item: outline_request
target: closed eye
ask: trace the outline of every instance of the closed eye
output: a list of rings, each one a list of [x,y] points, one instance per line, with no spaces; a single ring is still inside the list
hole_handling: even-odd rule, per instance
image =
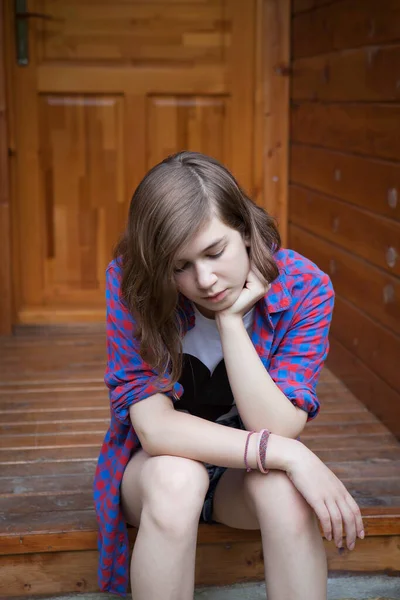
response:
[[[178,274],[184,271],[189,265],[189,263],[185,263],[184,265],[178,268],[178,267],[174,269],[174,273],[177,274]]]
[[[190,265],[191,263],[189,262],[185,262],[181,267],[177,267],[174,269],[174,273],[177,274],[181,273],[187,269]],[[208,254],[207,257],[213,260],[214,260],[222,256],[225,250],[225,248],[224,247],[221,251],[215,254]]]
[[[225,249],[222,249],[219,253],[211,255],[209,255],[209,258],[214,259],[219,258],[223,254]]]

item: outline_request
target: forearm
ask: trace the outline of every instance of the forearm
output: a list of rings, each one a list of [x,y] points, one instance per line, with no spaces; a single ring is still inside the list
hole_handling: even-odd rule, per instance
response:
[[[274,382],[263,365],[241,319],[233,318],[219,320],[219,328],[226,368],[233,395],[241,417],[247,429],[266,428],[275,433],[290,438],[296,438],[303,428],[308,415],[293,405]]]
[[[166,455],[180,456],[207,463],[233,468],[244,468],[244,451],[248,432],[214,423],[192,415],[173,410],[165,411],[159,422],[153,423],[151,429],[142,433],[141,441],[144,448],[151,456]],[[271,433],[268,445],[266,462],[268,468],[274,469],[287,470],[296,453],[299,442]],[[257,435],[251,435],[248,451],[248,463],[251,468],[257,469]]]

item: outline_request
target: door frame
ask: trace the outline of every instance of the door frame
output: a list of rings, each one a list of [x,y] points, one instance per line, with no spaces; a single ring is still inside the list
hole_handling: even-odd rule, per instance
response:
[[[256,36],[254,45],[255,59],[254,114],[254,137],[253,146],[254,168],[254,199],[277,219],[284,246],[287,241],[288,168],[289,154],[290,48],[290,24],[291,0],[256,0]],[[12,274],[12,208],[14,189],[12,176],[16,149],[13,144],[12,85],[12,76],[15,63],[14,42],[14,20],[12,0],[0,0],[0,258],[0,335],[10,335],[16,322],[15,292]]]
[[[12,152],[10,144],[9,127],[10,116],[8,91],[9,87],[8,82],[9,64],[7,52],[6,0],[0,2],[0,258],[0,335],[6,335],[11,333],[14,319],[13,307],[13,288],[11,270],[12,259],[11,248],[11,192],[9,180],[10,170],[10,156]]]

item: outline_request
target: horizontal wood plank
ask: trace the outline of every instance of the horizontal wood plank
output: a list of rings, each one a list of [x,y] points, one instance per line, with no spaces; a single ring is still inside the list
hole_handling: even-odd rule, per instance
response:
[[[293,141],[319,146],[329,149],[338,150],[369,156],[373,158],[384,158],[394,160],[400,160],[400,137],[396,128],[392,124],[400,122],[400,104],[357,103],[347,104],[323,104],[311,102],[304,102],[293,104],[291,114],[291,137]]]
[[[1,480],[1,491],[0,498],[9,494],[15,495],[22,494],[20,495],[42,492],[47,494],[52,493],[76,492],[85,489],[92,489],[93,485],[93,473],[84,473],[72,474],[49,477],[38,476],[32,477],[23,477],[5,478]],[[34,519],[34,514],[31,518]]]
[[[363,311],[376,321],[400,335],[400,280],[377,268],[319,237],[291,223],[289,228],[290,240],[290,246],[316,263],[321,269],[329,274],[337,294],[356,305],[363,307]]]
[[[15,465],[23,464],[27,461],[37,461],[49,459],[75,459],[98,458],[100,449],[102,443],[98,442],[93,444],[78,443],[75,445],[53,446],[47,447],[40,446],[23,449],[19,448],[17,453],[14,448],[0,448],[0,465],[11,463]]]
[[[400,371],[398,367],[400,354],[400,338],[387,329],[382,327],[352,304],[337,295],[331,329],[332,335],[350,352],[359,358],[369,369],[378,374],[389,385],[400,393]],[[398,417],[400,421],[400,406],[398,406]]]
[[[384,47],[369,47],[320,56],[314,56],[294,61],[293,66],[292,89],[292,101],[308,100],[326,102],[386,102],[400,100],[400,89],[398,85],[398,74],[400,70],[400,45]]]
[[[396,443],[396,439],[392,433],[385,433],[358,435],[352,433],[346,435],[342,433],[340,436],[332,435],[323,437],[321,436],[313,436],[310,434],[301,434],[301,441],[314,452],[321,450],[345,450],[346,448],[350,450],[357,449],[370,449],[370,456],[373,455],[373,447],[378,446],[381,448],[391,448]]]
[[[375,460],[391,460],[397,456],[399,450],[398,445],[393,444],[382,448],[374,448],[373,452],[371,452],[371,447],[359,448],[326,449],[314,450],[315,454],[324,462],[328,462],[332,460],[344,461],[349,460],[366,460],[371,459],[371,455],[372,453]]]
[[[54,555],[47,553],[7,556],[2,559],[4,575],[0,584],[0,593],[9,595],[11,589],[13,596],[98,591],[97,574],[97,564],[98,556],[95,550],[81,552],[58,552]],[[261,544],[261,540],[235,544],[206,544],[197,546],[195,585],[228,585],[239,581],[260,580],[264,577]],[[345,549],[339,553],[332,542],[324,542],[330,571],[343,570],[351,572],[385,571],[394,573],[400,571],[400,536],[375,536],[357,542],[356,551],[350,552]]]
[[[399,440],[400,438],[400,422],[399,417],[400,395],[383,381],[377,374],[370,369],[359,359],[331,335],[330,352],[327,365],[345,382],[355,395],[362,398],[365,404]]]
[[[94,475],[97,460],[93,459],[77,459],[75,460],[67,460],[33,461],[16,465],[14,464],[3,464],[0,471],[0,482],[16,480],[20,481],[24,478],[39,478],[44,481],[48,478],[61,478],[66,475],[79,475],[90,474]],[[0,487],[0,498],[5,490]]]
[[[47,531],[38,531],[34,532],[22,528],[25,517],[21,516],[19,525],[15,523],[15,528],[21,532],[12,532],[12,525],[9,532],[0,534],[0,554],[3,558],[7,555],[29,554],[39,552],[48,553],[75,550],[93,550],[97,548],[97,529],[95,521],[88,511],[81,511],[79,529],[77,526],[77,522],[70,513],[64,512],[64,520],[57,523],[50,522]],[[400,521],[398,508],[388,505],[379,508],[379,514],[374,514],[374,510],[367,506],[361,509],[366,536],[389,536],[398,535],[400,531]],[[198,547],[204,544],[218,544],[245,543],[251,541],[261,541],[260,530],[242,530],[216,524],[211,527],[200,523],[198,530]],[[133,545],[137,535],[137,529],[129,526],[128,531],[130,544]],[[46,522],[46,513],[40,513],[41,521]],[[358,540],[359,545],[365,541]],[[321,527],[319,524],[321,535],[323,535]],[[49,521],[55,521],[53,516]]]
[[[351,572],[356,571],[365,573],[370,572],[384,572],[394,574],[400,572],[400,536],[378,536],[364,539],[356,544],[356,551],[351,552],[346,549],[338,552],[337,548],[325,542],[325,548],[327,553],[328,563],[328,569],[332,572],[338,570]]]
[[[0,515],[4,515],[10,522],[14,515],[29,515],[33,513],[52,513],[68,511],[93,511],[93,494],[91,490],[79,491],[74,492],[70,491],[62,494],[50,494],[42,493],[22,495],[11,494],[0,497]],[[60,519],[64,518],[60,516]]]
[[[341,201],[292,184],[289,189],[289,201],[290,221],[295,224],[331,242],[385,270],[390,274],[400,276],[400,224],[365,211]]]
[[[135,68],[130,65],[123,65],[97,64],[86,67],[69,63],[60,69],[58,65],[47,63],[38,70],[37,85],[37,92],[44,94],[48,93],[57,94],[111,94],[120,95],[124,93],[127,98],[137,95],[147,95],[154,92],[154,82],[157,81],[157,94],[196,94],[200,89],[203,94],[225,95],[229,92],[227,85],[226,64],[191,67],[191,65],[186,67],[154,67],[150,69]]]
[[[290,181],[315,191],[332,196],[396,221],[400,221],[400,202],[395,201],[400,189],[400,163],[396,163],[362,157],[302,144],[292,143],[291,147],[290,166]]]
[[[328,4],[339,0],[292,0],[292,13],[297,14],[304,11],[313,10],[318,7]]]
[[[398,41],[400,24],[400,9],[397,0],[382,0],[378,3],[374,0],[346,0],[345,4],[341,2],[314,2],[314,0],[299,0],[294,2],[293,9],[296,16],[293,20],[292,31],[292,53],[294,58],[309,56],[364,46],[375,46]],[[309,9],[308,13],[296,15],[300,11]]]
[[[0,424],[0,434],[3,436],[8,436],[15,435],[22,436],[25,434],[30,435],[50,434],[59,432],[62,433],[72,433],[76,435],[80,434],[85,435],[87,432],[106,431],[109,425],[110,419],[93,417],[92,419],[76,419],[62,420],[60,419],[51,421],[39,419],[35,422],[21,423],[16,422]]]
[[[40,447],[49,448],[69,446],[79,446],[96,445],[100,448],[107,428],[103,427],[96,431],[92,431],[83,435],[81,431],[77,433],[73,431],[59,434],[44,434],[38,435],[32,434],[9,436],[3,435],[0,439],[0,448],[7,449],[13,448],[18,450],[35,448]]]
[[[19,424],[59,422],[82,420],[96,420],[100,419],[104,420],[108,423],[110,419],[110,410],[108,406],[98,406],[99,402],[97,400],[97,405],[90,407],[82,406],[85,402],[84,394],[80,399],[80,404],[71,409],[68,398],[68,406],[63,406],[55,409],[54,404],[50,407],[42,408],[33,408],[28,402],[24,405],[30,408],[24,407],[0,410],[1,426],[4,427],[10,424]],[[11,402],[8,406],[12,406]]]

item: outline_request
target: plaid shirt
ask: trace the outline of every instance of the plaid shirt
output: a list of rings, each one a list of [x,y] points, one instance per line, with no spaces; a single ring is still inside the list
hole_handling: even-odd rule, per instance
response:
[[[127,592],[129,572],[129,545],[126,525],[120,506],[120,486],[125,468],[133,452],[140,447],[140,441],[131,424],[129,413],[129,406],[158,392],[160,384],[155,371],[141,359],[138,349],[138,341],[133,337],[134,321],[120,295],[121,268],[115,260],[108,265],[106,277],[107,337],[108,361],[104,380],[109,389],[111,409],[111,422],[102,446],[95,475],[94,490],[95,505],[99,529],[98,543],[99,553],[99,583],[101,590],[121,594]],[[308,419],[314,418],[319,410],[319,403],[315,392],[318,378],[329,348],[328,336],[334,301],[334,293],[329,277],[307,259],[292,250],[281,249],[275,255],[280,274],[272,284],[268,294],[256,304],[252,337],[252,341],[263,364],[274,381],[291,402],[308,413]],[[195,324],[193,305],[182,295],[179,309],[190,330]],[[182,395],[184,389],[178,382],[165,393],[173,400]]]

